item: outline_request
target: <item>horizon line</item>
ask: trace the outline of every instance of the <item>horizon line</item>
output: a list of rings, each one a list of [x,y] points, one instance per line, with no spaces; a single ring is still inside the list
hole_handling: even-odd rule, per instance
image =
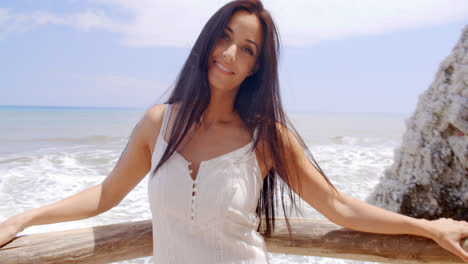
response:
[[[100,110],[98,109],[105,110],[144,110],[148,108],[142,107],[116,106],[83,106],[63,105],[57,106],[59,105],[1,105],[0,103],[0,108],[32,108],[55,109],[93,109]],[[288,107],[284,107],[285,112],[298,113],[331,113],[354,114],[402,114],[409,115],[413,112],[400,112],[378,111],[340,111],[318,110],[308,110],[288,109]]]
[[[4,105],[0,104],[0,108],[58,108],[79,109],[115,109],[136,110],[142,110],[146,108],[139,107],[135,107],[115,106],[83,106],[63,105]]]

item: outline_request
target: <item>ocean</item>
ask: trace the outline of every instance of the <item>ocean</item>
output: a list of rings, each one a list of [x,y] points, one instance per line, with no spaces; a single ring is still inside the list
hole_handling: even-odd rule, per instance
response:
[[[0,221],[19,213],[57,201],[101,182],[108,174],[116,163],[127,142],[129,136],[133,128],[143,114],[144,109],[137,109],[57,107],[17,107],[5,106],[0,108],[0,202]],[[400,144],[405,127],[404,123],[410,114],[376,113],[349,113],[287,112],[289,117],[308,146],[317,161],[336,188],[357,199],[365,200],[379,180],[384,170],[392,164],[394,150]],[[149,219],[151,215],[147,195],[147,176],[118,206],[105,213],[90,219],[28,228],[19,234],[29,234]],[[370,263],[358,261],[269,253],[270,264],[286,263]],[[324,219],[322,215],[303,203],[302,215],[307,218]],[[151,257],[119,262],[120,263],[151,263]]]

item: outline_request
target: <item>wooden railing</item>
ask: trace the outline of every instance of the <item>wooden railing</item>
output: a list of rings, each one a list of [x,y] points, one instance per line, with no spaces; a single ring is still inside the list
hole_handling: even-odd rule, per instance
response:
[[[327,221],[304,219],[289,219],[293,230],[293,240],[290,239],[284,220],[280,219],[277,223],[275,233],[269,238],[265,238],[268,252],[327,257],[393,263],[463,263],[459,258],[441,248],[431,240],[420,237],[401,235],[379,235],[353,231],[342,228]],[[4,264],[15,263],[107,263],[143,257],[152,255],[152,228],[150,219],[145,221],[126,223],[31,235],[19,237],[0,248],[0,263]],[[464,240],[463,245],[464,249],[468,251],[468,240]]]

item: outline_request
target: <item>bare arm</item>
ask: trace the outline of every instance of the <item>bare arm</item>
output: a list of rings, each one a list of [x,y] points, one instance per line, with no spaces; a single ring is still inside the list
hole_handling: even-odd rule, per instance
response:
[[[468,253],[460,246],[460,242],[463,238],[468,236],[468,223],[463,221],[456,221],[448,219],[441,219],[434,221],[413,218],[385,210],[355,199],[334,189],[325,179],[309,160],[305,154],[301,146],[293,134],[288,130],[284,128],[280,128],[281,134],[286,146],[287,150],[292,155],[285,155],[288,157],[287,162],[292,164],[295,172],[299,177],[299,185],[291,187],[295,192],[300,194],[302,199],[312,206],[325,216],[331,221],[344,227],[360,231],[366,232],[386,234],[408,234],[426,237],[434,240],[442,247],[461,257],[466,262],[468,262]]]
[[[148,110],[140,121],[136,126],[125,150],[115,167],[102,183],[91,187],[74,195],[49,205],[28,211],[15,216],[0,224],[0,245],[6,243],[19,232],[30,226],[56,223],[60,222],[84,219],[100,214],[119,204],[122,199],[140,182],[149,171],[151,167],[151,147],[154,140],[154,135],[158,135],[162,122],[165,105],[158,105]]]

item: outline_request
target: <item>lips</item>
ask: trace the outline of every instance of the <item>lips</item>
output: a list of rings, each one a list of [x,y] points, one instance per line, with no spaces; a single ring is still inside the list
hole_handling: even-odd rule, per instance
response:
[[[216,68],[217,68],[222,72],[226,74],[230,74],[231,75],[235,73],[231,71],[225,66],[215,60],[215,61],[212,62],[215,64]]]

